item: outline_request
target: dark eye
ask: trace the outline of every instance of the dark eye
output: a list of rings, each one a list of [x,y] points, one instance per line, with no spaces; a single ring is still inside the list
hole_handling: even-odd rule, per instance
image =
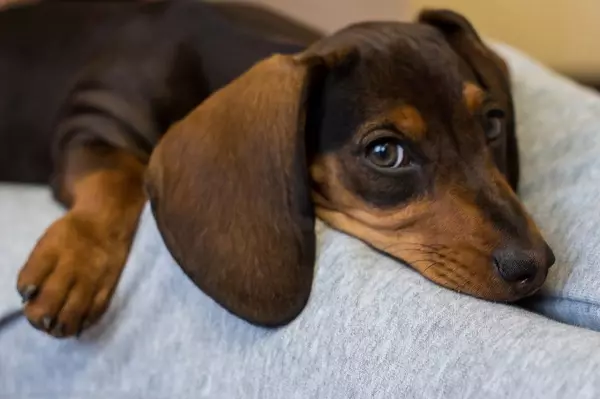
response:
[[[488,142],[494,141],[501,136],[504,130],[504,113],[501,109],[493,108],[486,111],[484,115],[484,126],[486,138]]]
[[[392,138],[380,138],[370,142],[366,149],[366,156],[367,160],[377,167],[382,168],[397,168],[405,166],[409,164],[410,160],[401,144],[396,140]]]

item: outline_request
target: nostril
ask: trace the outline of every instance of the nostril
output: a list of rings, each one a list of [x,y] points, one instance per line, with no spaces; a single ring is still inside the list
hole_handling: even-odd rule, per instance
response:
[[[494,256],[494,263],[500,275],[505,281],[513,283],[518,282],[521,284],[526,284],[536,277],[538,270],[535,260],[526,256],[518,256],[513,252],[507,252],[503,253],[499,253]]]
[[[500,262],[496,261],[496,266],[501,276],[505,281],[510,282],[518,282],[525,283],[534,278],[537,273],[537,268],[533,262],[529,261],[518,260],[507,263],[508,262]]]
[[[548,268],[549,268],[555,264],[556,260],[554,253],[550,247],[550,246],[546,244],[545,247],[546,257],[546,261]]]

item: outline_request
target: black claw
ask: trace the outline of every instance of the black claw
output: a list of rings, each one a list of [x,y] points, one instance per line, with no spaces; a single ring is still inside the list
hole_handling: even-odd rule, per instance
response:
[[[58,337],[62,337],[64,334],[64,323],[60,322],[56,325],[56,326],[54,330],[54,335],[56,335]]]
[[[34,285],[28,285],[19,291],[19,292],[21,296],[22,300],[23,303],[27,302],[33,298],[37,293],[38,292],[38,288]]]
[[[42,318],[41,322],[42,326],[45,331],[50,331],[51,327],[52,327],[53,321],[51,317],[50,316],[46,316]]]

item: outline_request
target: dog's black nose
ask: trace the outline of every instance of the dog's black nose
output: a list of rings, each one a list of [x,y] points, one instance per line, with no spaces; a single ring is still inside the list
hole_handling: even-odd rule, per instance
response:
[[[501,277],[506,281],[510,283],[517,283],[526,284],[534,280],[539,270],[545,266],[545,262],[541,264],[539,257],[535,257],[530,252],[511,249],[508,248],[495,251],[494,256],[494,263]],[[546,253],[542,258],[547,258]]]

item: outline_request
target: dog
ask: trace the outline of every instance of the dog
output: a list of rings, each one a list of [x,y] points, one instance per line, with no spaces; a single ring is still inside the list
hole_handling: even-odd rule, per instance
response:
[[[57,2],[10,8],[0,14],[0,149],[0,178],[7,181],[50,182],[55,197],[69,210],[46,230],[18,275],[17,288],[24,301],[24,313],[33,326],[57,338],[75,336],[98,320],[107,308],[125,264],[143,206],[148,199],[164,242],[180,267],[200,289],[232,314],[258,326],[279,327],[297,318],[310,297],[315,257],[315,218],[408,265],[437,284],[462,293],[494,301],[516,301],[540,289],[555,256],[515,194],[520,170],[509,71],[504,61],[484,44],[467,18],[448,10],[424,10],[414,22],[381,21],[353,24],[329,36],[303,41],[233,14],[226,7],[184,0],[143,4],[114,3],[92,4]],[[293,22],[279,19],[279,26],[293,26]]]

